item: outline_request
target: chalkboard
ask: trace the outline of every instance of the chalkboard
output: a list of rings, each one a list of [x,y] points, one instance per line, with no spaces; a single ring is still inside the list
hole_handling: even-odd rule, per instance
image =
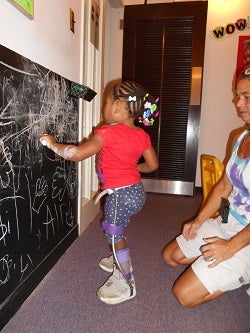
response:
[[[54,134],[59,142],[76,143],[78,139],[78,115],[79,100],[70,95],[71,82],[57,74],[0,45],[0,313],[2,324],[6,321],[6,309],[17,303],[15,299],[22,289],[27,287],[36,271],[43,266],[43,275],[39,270],[39,277],[44,275],[53,262],[47,265],[48,259],[68,239],[70,244],[78,235],[77,215],[77,189],[78,183],[77,164],[60,158],[47,148],[40,144],[39,137],[44,133]]]

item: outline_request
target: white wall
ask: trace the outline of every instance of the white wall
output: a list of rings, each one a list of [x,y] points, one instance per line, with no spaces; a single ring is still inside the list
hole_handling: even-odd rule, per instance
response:
[[[235,33],[220,40],[214,40],[211,36],[211,30],[220,25],[225,26],[230,23],[234,23],[240,18],[247,18],[250,14],[250,0],[208,0],[208,10],[204,67],[204,73],[201,112],[200,134],[196,178],[195,186],[201,186],[200,175],[200,155],[203,153],[215,155],[222,160],[224,159],[226,143],[231,130],[243,125],[242,121],[236,116],[236,110],[232,100],[233,96],[232,89],[232,82],[236,65],[238,42],[239,36],[246,35],[250,35],[250,29]],[[117,36],[112,38],[115,42],[109,47],[108,56],[111,63],[117,59],[121,59],[122,55],[122,49],[116,39],[122,40],[121,32],[118,28],[117,22],[114,20],[112,34]],[[117,73],[114,73],[114,69],[111,64],[110,68],[106,67],[104,71],[108,74],[104,77],[108,82],[111,78],[107,75],[110,73],[115,77],[121,76],[121,68],[117,69]],[[144,0],[123,0],[124,5],[144,4]],[[147,4],[165,2],[183,2],[189,0],[168,0],[164,1],[148,0]],[[113,9],[113,13],[117,12],[117,9]],[[123,13],[122,7],[119,14]],[[116,13],[116,19],[120,18]]]
[[[0,7],[1,16],[0,25],[0,42],[1,44],[22,55],[71,80],[80,82],[82,73],[79,70],[80,65],[81,39],[82,17],[81,13],[82,1],[76,0],[34,0],[34,20],[30,20],[6,0],[0,0]],[[75,14],[75,31],[74,35],[70,30],[69,19],[69,11],[71,7]]]
[[[0,44],[28,58],[70,80],[87,85],[97,92],[97,95],[91,103],[80,100],[79,119],[79,140],[89,135],[95,125],[99,124],[100,118],[100,112],[101,94],[103,85],[102,70],[102,33],[100,33],[99,49],[95,48],[90,41],[91,28],[90,30],[91,10],[92,0],[34,0],[34,19],[30,20],[6,0],[0,0],[0,7],[1,18],[0,23]],[[79,163],[79,183],[83,186],[79,186],[79,214],[78,218],[80,226],[80,234],[84,231],[88,225],[98,213],[99,207],[94,205],[93,201],[93,197],[98,188],[94,159],[91,158],[83,162]],[[70,29],[70,8],[73,10],[75,22],[75,34]],[[102,32],[104,0],[100,2],[100,32]]]
[[[106,85],[109,81],[121,78],[122,66],[122,60],[123,38],[123,31],[120,26],[120,21],[123,20],[123,9],[120,0],[116,1],[114,5],[114,0],[107,1],[105,23],[105,43],[104,66],[104,84]],[[112,4],[117,7],[111,7],[110,3]]]
[[[234,23],[240,18],[247,18],[250,14],[250,0],[208,0],[208,12],[205,55],[204,69],[202,109],[200,129],[199,156],[203,153],[211,154],[216,156],[222,160],[224,159],[226,143],[231,130],[243,125],[243,122],[236,116],[236,108],[232,101],[233,96],[232,87],[234,74],[236,67],[238,44],[239,36],[250,35],[250,29],[235,33],[220,40],[214,40],[211,36],[211,30],[220,25],[225,26],[230,23]],[[198,164],[197,169],[196,184],[200,187],[200,165]]]

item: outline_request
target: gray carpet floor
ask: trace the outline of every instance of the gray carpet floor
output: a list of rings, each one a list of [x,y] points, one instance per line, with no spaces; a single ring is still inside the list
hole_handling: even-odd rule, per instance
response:
[[[220,298],[210,303],[205,304],[193,309],[187,309],[179,305],[171,291],[172,285],[182,270],[169,267],[162,262],[161,253],[163,246],[180,232],[182,223],[196,213],[201,201],[201,196],[198,192],[194,197],[153,194],[148,194],[146,204],[141,212],[132,218],[131,223],[127,229],[127,239],[131,251],[137,290],[137,296],[132,300],[117,305],[109,306],[99,301],[96,297],[96,290],[108,278],[108,273],[101,270],[98,266],[99,259],[109,254],[109,249],[100,226],[100,215],[93,221],[81,237],[77,239],[25,302],[18,311],[3,329],[1,333],[121,333],[250,333],[250,298],[246,292],[248,286],[227,293]]]

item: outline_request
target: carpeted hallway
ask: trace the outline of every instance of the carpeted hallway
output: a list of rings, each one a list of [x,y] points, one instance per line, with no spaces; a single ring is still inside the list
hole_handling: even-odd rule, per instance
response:
[[[169,267],[162,262],[161,251],[165,244],[180,232],[182,223],[196,213],[201,201],[201,196],[198,192],[194,197],[153,194],[148,194],[146,204],[141,212],[134,216],[127,230],[128,243],[131,251],[137,290],[137,295],[133,300],[117,305],[109,306],[99,301],[95,295],[96,290],[109,275],[98,267],[98,262],[101,257],[109,254],[108,246],[102,232],[100,225],[100,215],[94,220],[83,235],[77,239],[1,332],[6,333],[120,333],[244,333],[250,333],[250,298],[246,293],[247,286],[226,294],[219,299],[212,302],[193,309],[187,309],[180,306],[172,294],[171,289],[173,282],[182,270]]]

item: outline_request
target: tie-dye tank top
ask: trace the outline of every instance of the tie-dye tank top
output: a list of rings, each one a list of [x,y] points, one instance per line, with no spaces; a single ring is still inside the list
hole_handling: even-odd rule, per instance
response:
[[[237,156],[239,146],[241,142],[245,137],[250,132],[246,129],[239,137],[233,148],[232,154],[227,164],[226,169],[226,173],[233,187],[232,191],[229,196],[228,199],[230,203],[230,213],[238,222],[244,226],[248,225],[250,221],[250,157],[245,158],[241,158]]]

